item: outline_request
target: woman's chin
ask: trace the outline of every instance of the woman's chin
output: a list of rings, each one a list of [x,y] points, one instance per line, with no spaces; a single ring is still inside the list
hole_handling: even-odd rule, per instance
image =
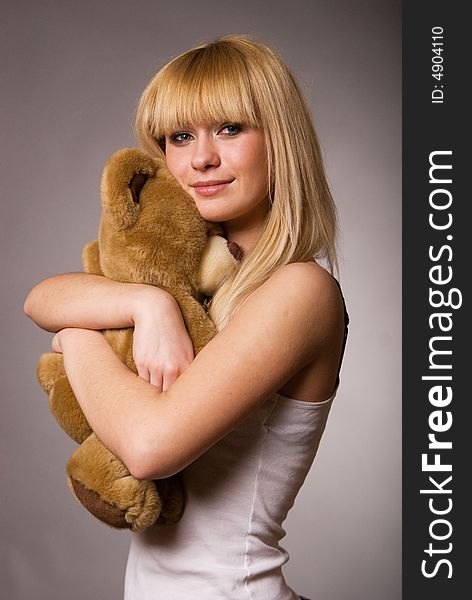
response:
[[[202,217],[204,219],[211,222],[221,222],[230,220],[235,217],[232,213],[223,207],[217,205],[216,201],[200,201],[202,200],[196,202],[196,206]]]

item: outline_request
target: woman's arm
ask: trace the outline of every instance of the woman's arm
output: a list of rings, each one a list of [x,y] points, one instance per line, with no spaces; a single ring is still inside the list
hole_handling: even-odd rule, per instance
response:
[[[64,330],[54,339],[55,349],[63,351],[66,369],[70,382],[88,420],[103,443],[119,456],[137,478],[163,478],[181,470],[232,429],[269,395],[278,390],[305,366],[329,353],[339,353],[342,339],[342,305],[338,289],[331,277],[319,267],[307,264],[295,264],[282,268],[248,298],[224,330],[205,346],[185,372],[163,394],[133,375],[116,357],[99,333],[81,330]]]
[[[134,326],[133,355],[140,377],[156,386],[160,390],[166,390],[179,374],[185,370],[193,359],[193,347],[177,303],[169,293],[154,286],[116,282],[103,276],[80,273],[71,273],[46,279],[34,287],[25,300],[24,311],[33,321],[45,330],[55,332],[67,327],[90,329],[120,328]]]
[[[37,325],[48,331],[55,332],[66,327],[78,327],[90,329],[99,329],[128,327],[133,325],[137,314],[142,307],[166,301],[170,296],[167,292],[147,285],[122,283],[97,275],[81,273],[69,273],[48,278],[35,286],[28,295],[24,304],[24,311]]]

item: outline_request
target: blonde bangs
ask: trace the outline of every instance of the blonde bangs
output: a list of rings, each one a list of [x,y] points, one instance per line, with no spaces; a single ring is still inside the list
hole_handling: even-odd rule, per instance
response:
[[[240,55],[230,48],[225,52],[217,52],[210,46],[178,57],[159,72],[146,89],[138,110],[141,114],[137,121],[144,125],[144,131],[137,131],[141,142],[146,142],[142,137],[150,134],[161,146],[166,135],[193,124],[202,123],[222,123],[231,122],[256,127],[260,126],[259,108],[256,103],[245,63]]]

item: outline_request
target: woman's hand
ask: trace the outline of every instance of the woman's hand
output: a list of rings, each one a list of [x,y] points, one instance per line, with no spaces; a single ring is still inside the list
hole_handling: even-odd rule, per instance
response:
[[[134,296],[132,304],[132,321],[134,325],[133,348],[133,358],[140,377],[153,385],[160,391],[166,391],[177,378],[190,364],[194,357],[193,345],[186,328],[178,305],[174,298],[169,294],[161,289],[149,286],[142,286],[139,293]],[[52,339],[52,351],[62,353],[65,340],[69,344],[78,344],[88,336],[101,335],[98,331],[76,327],[62,328]]]
[[[53,351],[62,352],[62,340],[71,337],[73,343],[90,330],[135,327],[133,351],[133,356],[140,377],[162,391],[166,391],[179,375],[187,368],[194,358],[193,346],[185,326],[178,304],[168,292],[151,285],[122,283],[100,276],[81,273],[72,273],[48,278],[33,288],[25,302],[25,312],[40,326],[47,330],[60,333],[53,338]]]
[[[62,353],[64,352],[64,346],[67,346],[71,344],[76,344],[80,345],[81,341],[87,338],[92,338],[96,336],[104,337],[100,332],[88,329],[74,328],[64,328],[55,334],[52,340],[51,346],[53,352]]]
[[[52,351],[58,353],[62,353],[62,346],[60,340],[60,334],[62,330],[55,334],[52,340],[51,347],[52,347]]]
[[[171,295],[157,288],[149,288],[146,293],[142,293],[135,305],[133,317],[134,324],[133,351],[133,357],[140,377],[153,385],[160,391],[166,391],[177,378],[190,364],[194,357],[193,345],[185,326],[179,306]]]

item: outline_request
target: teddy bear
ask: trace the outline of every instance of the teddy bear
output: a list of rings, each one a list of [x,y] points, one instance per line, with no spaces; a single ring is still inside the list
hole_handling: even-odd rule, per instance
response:
[[[137,148],[125,148],[112,155],[105,166],[101,181],[102,211],[98,239],[84,246],[82,261],[85,272],[102,275],[118,281],[148,284],[158,286],[172,294],[178,303],[196,354],[215,335],[216,330],[202,303],[237,266],[241,257],[240,247],[224,240],[218,225],[204,221],[191,198],[181,187],[166,168],[164,158],[156,158]],[[180,518],[184,504],[184,495],[178,475],[156,481],[135,479],[120,459],[105,447],[94,433],[81,410],[67,379],[61,354],[49,352],[40,357],[37,374],[41,387],[48,393],[50,410],[60,425],[79,445],[68,461],[66,469],[69,487],[77,499],[96,517],[111,527],[141,531],[156,523],[176,522]],[[128,367],[137,373],[132,354],[133,328],[107,330],[102,332],[114,351]]]

